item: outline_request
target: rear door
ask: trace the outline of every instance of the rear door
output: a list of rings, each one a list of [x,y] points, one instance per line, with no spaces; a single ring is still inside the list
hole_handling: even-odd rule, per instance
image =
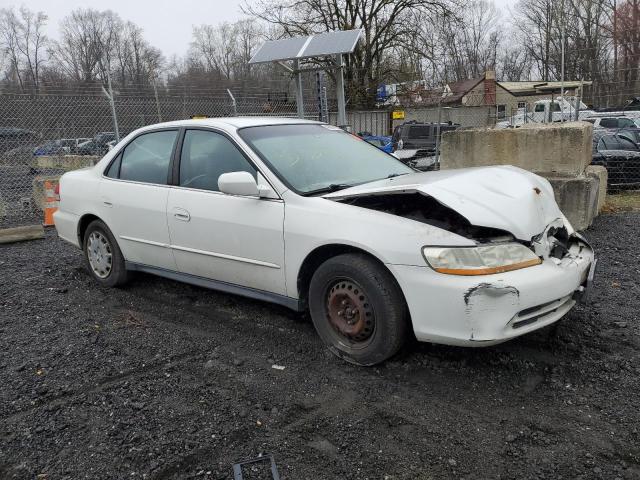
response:
[[[166,218],[166,209],[169,192],[168,183],[171,159],[177,142],[178,129],[167,129],[143,133],[130,141],[109,166],[100,185],[101,217],[112,231],[127,261],[176,271],[176,266],[171,249]]]
[[[218,190],[218,179],[223,173],[247,171],[257,178],[259,174],[257,169],[230,137],[221,132],[205,129],[189,129],[184,132],[184,139],[175,159],[180,162],[174,168],[174,182],[178,184],[170,189],[167,208],[167,221],[174,254],[179,272],[281,295],[286,293],[284,279],[284,203],[279,199],[270,199],[247,196],[226,195]]]

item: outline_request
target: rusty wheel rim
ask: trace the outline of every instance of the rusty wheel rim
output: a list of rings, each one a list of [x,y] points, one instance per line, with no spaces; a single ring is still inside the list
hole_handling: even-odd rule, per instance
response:
[[[327,318],[335,333],[352,343],[363,343],[370,339],[375,329],[375,318],[373,309],[365,291],[354,281],[347,279],[342,279],[329,285],[326,295],[326,306]]]

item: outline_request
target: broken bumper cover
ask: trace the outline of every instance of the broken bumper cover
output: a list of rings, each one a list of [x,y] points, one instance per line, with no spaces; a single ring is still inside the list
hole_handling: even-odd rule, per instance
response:
[[[422,341],[465,346],[480,346],[497,344],[551,324],[563,317],[576,303],[579,297],[585,298],[592,281],[595,270],[595,261],[592,249],[584,243],[580,253],[562,260],[546,259],[540,265],[499,274],[472,277],[440,274],[427,267],[400,265],[388,265],[398,280],[405,295],[417,339]]]

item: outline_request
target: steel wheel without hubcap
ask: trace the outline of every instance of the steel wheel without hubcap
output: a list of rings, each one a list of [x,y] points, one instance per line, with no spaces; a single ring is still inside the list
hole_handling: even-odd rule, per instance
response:
[[[333,331],[340,337],[342,341],[346,340],[351,348],[363,348],[368,344],[375,330],[375,316],[372,306],[369,302],[366,294],[358,284],[349,279],[342,279],[329,285],[326,294],[326,314]]]
[[[107,237],[98,231],[94,231],[90,233],[87,242],[87,257],[91,268],[94,274],[102,279],[108,278],[112,270],[112,260],[113,256],[111,246]]]

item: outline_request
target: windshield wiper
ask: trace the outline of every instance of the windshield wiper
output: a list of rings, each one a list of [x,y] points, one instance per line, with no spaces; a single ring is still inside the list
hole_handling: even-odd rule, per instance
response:
[[[304,193],[304,196],[310,196],[323,193],[330,193],[354,186],[350,184],[329,184],[331,185],[314,190],[309,191]]]

